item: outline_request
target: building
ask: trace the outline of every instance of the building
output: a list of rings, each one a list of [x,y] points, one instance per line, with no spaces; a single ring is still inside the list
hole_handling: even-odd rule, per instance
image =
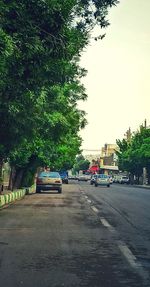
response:
[[[116,166],[117,166],[117,158],[116,151],[120,150],[119,149],[119,147],[115,144],[105,144],[103,148],[102,146],[101,153],[101,159],[103,159],[103,165]]]
[[[84,158],[90,162],[89,169],[92,173],[97,172],[101,172],[107,174],[114,174],[118,173],[117,158],[118,160],[116,153],[119,149],[117,145],[115,144],[105,144],[104,147],[102,147],[100,152],[95,154],[88,154],[84,155]]]
[[[111,156],[111,155],[116,153],[117,150],[118,152],[118,148],[117,144],[107,144],[107,142],[104,146],[103,148],[102,146],[101,153],[101,157],[107,157]]]

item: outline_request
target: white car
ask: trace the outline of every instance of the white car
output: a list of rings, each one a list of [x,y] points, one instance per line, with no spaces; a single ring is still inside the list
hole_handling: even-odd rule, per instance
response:
[[[110,183],[109,176],[104,174],[97,174],[95,181],[95,187],[97,187],[99,185],[104,185],[108,187],[110,187]]]
[[[84,175],[80,175],[78,178],[78,181],[88,181],[89,180],[88,176],[83,174]]]
[[[121,176],[119,180],[119,183],[124,184],[124,183],[129,184],[129,177],[127,176]]]

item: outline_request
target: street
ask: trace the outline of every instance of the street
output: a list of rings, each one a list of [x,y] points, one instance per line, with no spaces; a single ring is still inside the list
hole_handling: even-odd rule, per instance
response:
[[[99,186],[100,187],[91,186],[89,182],[69,181],[69,184],[63,184],[63,193],[59,194],[54,192],[44,192],[40,194],[27,195],[24,199],[18,201],[7,208],[0,210],[0,278],[1,286],[14,287],[22,286],[31,287],[59,287],[63,286],[68,287],[78,287],[82,286],[91,287],[146,287],[150,286],[150,189],[138,188],[126,185],[112,184],[110,188]]]

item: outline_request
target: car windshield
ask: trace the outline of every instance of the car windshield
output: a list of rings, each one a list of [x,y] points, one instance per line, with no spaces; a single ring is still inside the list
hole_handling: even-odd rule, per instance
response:
[[[60,176],[58,172],[41,172],[39,175],[39,177],[46,177],[55,178],[59,178]]]

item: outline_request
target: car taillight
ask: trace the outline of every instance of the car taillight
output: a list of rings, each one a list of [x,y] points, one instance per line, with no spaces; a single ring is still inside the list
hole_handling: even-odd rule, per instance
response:
[[[61,181],[60,180],[56,180],[55,183],[61,183]]]
[[[36,183],[38,184],[42,183],[42,179],[38,178],[37,177]]]

